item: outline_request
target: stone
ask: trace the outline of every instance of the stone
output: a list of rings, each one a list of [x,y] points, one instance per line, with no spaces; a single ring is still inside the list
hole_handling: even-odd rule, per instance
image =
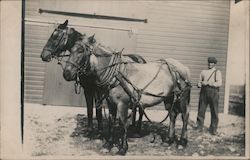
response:
[[[105,148],[103,148],[103,150],[102,148],[100,152],[106,154],[110,151],[109,150]]]
[[[205,153],[202,149],[199,153],[201,154],[199,155],[205,155]]]
[[[235,152],[236,150],[234,147],[230,146],[228,148],[231,152]]]
[[[203,149],[205,147],[202,145],[198,145],[199,148]]]
[[[178,145],[177,149],[180,150],[184,149],[185,148],[181,145]]]
[[[200,155],[196,152],[191,155],[194,157],[198,157]]]
[[[85,137],[83,137],[80,139],[84,142],[88,141],[89,139]]]
[[[103,142],[99,139],[97,139],[96,138],[95,143],[99,144]]]

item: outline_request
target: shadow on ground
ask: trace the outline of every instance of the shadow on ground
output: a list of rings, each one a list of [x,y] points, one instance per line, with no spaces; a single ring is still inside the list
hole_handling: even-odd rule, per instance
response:
[[[71,137],[76,137],[80,136],[81,137],[85,137],[91,139],[97,139],[106,140],[110,137],[109,129],[108,127],[104,127],[103,131],[99,131],[97,127],[97,123],[94,123],[94,126],[92,131],[90,132],[88,129],[88,120],[86,116],[82,114],[78,114],[76,117],[76,123],[77,123],[76,127],[71,135]],[[143,121],[142,123],[142,127],[140,133],[135,133],[134,129],[131,125],[128,129],[128,138],[142,138],[148,136],[160,136],[162,140],[166,140],[167,130],[168,132],[168,127],[169,126],[154,122]],[[115,143],[118,144],[119,142],[120,135],[122,135],[122,128],[117,125],[119,124],[116,124],[114,128],[114,132],[113,134],[115,138]],[[108,120],[104,118],[103,122],[103,126],[108,126]]]
[[[188,137],[189,142],[186,148],[178,149],[176,144],[169,145],[163,142],[166,137],[168,129],[168,125],[165,124],[153,123],[147,121],[143,121],[141,133],[139,137],[135,137],[133,133],[131,128],[128,129],[128,139],[129,149],[127,155],[144,155],[163,156],[167,155],[178,156],[206,156],[210,155],[219,156],[245,156],[245,133],[229,136],[225,136],[225,134],[221,133],[215,136],[210,135],[206,129],[203,134],[193,130],[193,121],[189,122]],[[89,139],[89,144],[96,145],[96,141],[99,147],[94,150],[101,155],[115,155],[116,151],[118,151],[117,145],[109,151],[103,150],[102,146],[106,141],[107,137],[109,136],[108,127],[104,128],[103,133],[103,137],[100,137],[98,132],[96,120],[94,120],[94,129],[92,133],[89,133],[87,129],[87,116],[79,114],[76,117],[76,127],[71,135],[74,140],[78,141],[83,137]],[[119,135],[121,135],[121,130],[119,127],[115,127],[115,144],[119,144]],[[182,126],[176,126],[176,139],[180,135]],[[108,126],[108,123],[106,119],[103,120],[104,126]],[[84,146],[84,142],[80,144]],[[226,126],[229,127],[236,127],[234,126]]]

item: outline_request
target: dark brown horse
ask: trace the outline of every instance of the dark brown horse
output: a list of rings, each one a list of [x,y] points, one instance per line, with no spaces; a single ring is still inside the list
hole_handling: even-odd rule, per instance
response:
[[[62,24],[61,24],[54,30],[43,49],[42,54],[41,52],[41,57],[43,61],[48,62],[52,60],[52,58],[60,59],[58,60],[60,61],[65,56],[70,56],[67,54],[65,54],[66,51],[71,52],[72,47],[74,46],[76,42],[80,40],[80,41],[83,40],[86,35],[82,35],[81,33],[77,31],[73,28],[68,27],[68,20],[67,20]],[[84,92],[87,105],[88,125],[88,130],[92,132],[93,124],[93,106],[95,99],[96,90],[95,81],[95,75],[92,74],[84,75],[83,74],[79,76],[79,80],[77,80],[84,89]],[[129,54],[128,56],[132,62],[133,61],[140,63],[145,63],[145,61],[141,56],[134,54]],[[102,116],[101,109],[96,109],[96,112],[98,124],[98,129],[101,130],[102,128]],[[94,37],[89,37],[88,41],[94,42]],[[113,114],[117,112],[112,110]],[[73,80],[76,81],[76,79]]]
[[[187,143],[187,126],[189,115],[190,87],[188,86],[190,72],[188,68],[176,60],[172,59],[167,59],[141,64],[127,61],[120,53],[107,52],[102,46],[97,43],[89,43],[87,39],[77,42],[73,48],[70,56],[65,65],[64,74],[65,79],[69,80],[74,80],[77,74],[94,74],[95,78],[96,88],[101,95],[108,96],[115,105],[120,123],[120,125],[123,129],[121,140],[118,153],[122,155],[126,154],[128,147],[127,141],[128,115],[128,109],[138,107],[140,111],[140,120],[145,108],[155,106],[163,101],[170,113],[170,125],[167,140],[168,143],[173,143],[175,139],[175,123],[178,113],[181,113],[183,122],[182,133],[178,144],[185,146]],[[172,104],[170,108],[166,105],[172,97],[170,102]]]

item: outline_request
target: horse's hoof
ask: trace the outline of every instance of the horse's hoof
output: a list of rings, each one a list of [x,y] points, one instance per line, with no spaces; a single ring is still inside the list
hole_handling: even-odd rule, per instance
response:
[[[99,126],[98,127],[98,131],[103,131],[103,126],[101,125]]]
[[[75,137],[79,136],[79,133],[75,132],[74,132],[69,136],[71,137]]]
[[[185,138],[180,138],[180,140],[178,140],[178,145],[180,145],[184,147],[188,146],[187,145],[188,140]]]
[[[96,138],[97,139],[102,139],[103,137],[102,133],[98,132],[100,133],[97,133]]]
[[[93,131],[93,127],[88,127],[87,130],[88,133],[92,133]]]
[[[123,148],[121,148],[117,153],[117,155],[122,155],[123,157],[126,153],[128,151]]]
[[[103,144],[103,148],[110,150],[113,148],[113,144],[109,142],[105,142],[107,143]]]
[[[175,140],[174,138],[167,138],[164,142],[169,144],[169,146],[173,144]]]

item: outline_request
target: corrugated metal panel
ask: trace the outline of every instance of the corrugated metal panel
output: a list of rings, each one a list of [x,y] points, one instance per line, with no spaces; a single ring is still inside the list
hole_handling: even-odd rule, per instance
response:
[[[40,56],[41,51],[48,38],[47,36],[48,34],[48,27],[44,26],[43,27],[35,25],[26,24],[25,27],[25,43],[24,72],[25,72],[24,77],[24,98],[25,102],[34,103],[40,103],[41,105],[43,98],[44,80],[45,70],[45,63],[42,62]]]
[[[224,99],[226,63],[228,36],[229,18],[229,1],[151,1],[147,3],[148,18],[148,25],[141,25],[137,38],[137,52],[143,55],[149,59],[166,58],[174,58],[178,60],[189,67],[191,71],[191,82],[197,82],[200,74],[201,70],[207,68],[207,56],[215,56],[218,60],[218,68],[222,71],[223,81],[223,85],[220,90],[220,111],[223,110]],[[198,107],[199,89],[193,86],[191,98],[192,98],[191,103],[192,108],[197,110]]]

